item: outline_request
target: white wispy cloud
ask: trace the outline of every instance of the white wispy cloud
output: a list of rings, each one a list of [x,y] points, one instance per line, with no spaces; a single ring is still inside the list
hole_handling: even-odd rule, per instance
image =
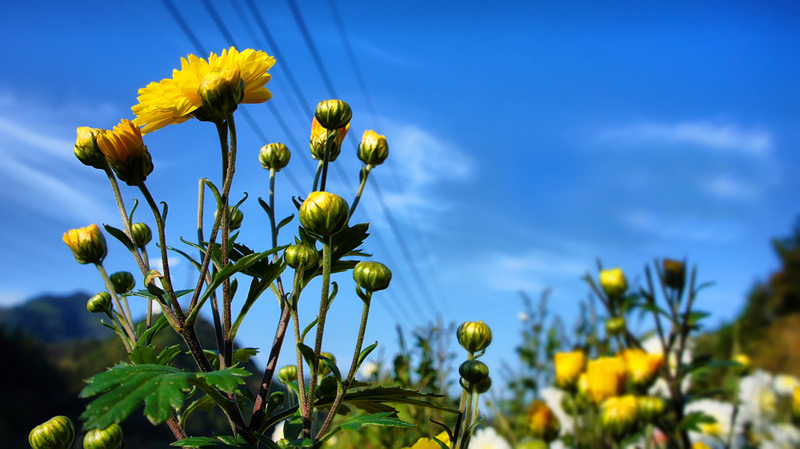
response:
[[[603,130],[598,134],[599,139],[603,141],[626,145],[668,145],[683,144],[692,145],[719,151],[730,151],[757,156],[768,155],[773,149],[774,144],[772,135],[767,130],[757,129],[745,129],[739,126],[730,124],[718,124],[706,121],[696,121],[692,122],[664,123],[649,122],[610,128]]]
[[[550,286],[554,281],[566,279],[575,280],[587,271],[586,258],[582,255],[556,250],[528,249],[518,253],[502,253],[496,252],[477,258],[479,262],[479,270],[484,282],[493,289],[501,292],[512,291],[538,291]]]
[[[690,214],[679,216],[651,211],[644,209],[633,209],[620,214],[619,218],[622,223],[636,230],[662,238],[667,238],[685,241],[710,242],[723,243],[735,240],[745,231],[742,223],[719,217],[702,217]]]
[[[723,174],[713,177],[702,183],[702,187],[709,193],[717,197],[738,200],[753,200],[758,198],[761,194],[762,188],[752,183],[740,178],[734,176],[730,174]]]

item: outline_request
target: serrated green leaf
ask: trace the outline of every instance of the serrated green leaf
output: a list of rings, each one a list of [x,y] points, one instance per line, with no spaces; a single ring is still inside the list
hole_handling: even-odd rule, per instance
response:
[[[232,359],[234,363],[237,362],[245,363],[249,361],[250,358],[256,356],[259,352],[259,348],[249,348],[240,348],[234,351],[232,355]]]
[[[363,415],[348,420],[338,426],[339,427],[344,430],[358,430],[366,426],[404,427],[415,427],[415,424],[408,423],[391,416],[393,414],[389,412]]]
[[[158,355],[155,354],[155,345],[148,345],[146,346],[139,346],[133,349],[133,350],[129,355],[131,362],[137,365],[153,364],[160,365],[166,365],[176,356],[181,352],[180,345],[174,345],[166,348]]]
[[[191,437],[171,443],[171,446],[186,447],[199,448],[204,447],[221,448],[230,447],[246,449],[250,449],[252,446],[239,434],[235,439],[233,436],[225,435],[217,435],[213,437]]]
[[[124,245],[129,251],[133,251],[135,248],[134,244],[123,231],[107,224],[102,225],[108,233],[114,237]]]
[[[252,306],[264,291],[266,291],[272,283],[283,271],[287,267],[282,258],[278,263],[269,263],[267,271],[263,274],[263,278],[259,280],[257,277],[254,277],[251,282],[247,297],[240,311],[231,327],[229,337],[232,341],[238,332],[239,327]]]
[[[173,367],[152,364],[136,365],[120,364],[87,380],[88,384],[79,395],[83,399],[100,395],[89,403],[81,416],[85,422],[84,429],[104,428],[123,421],[136,409],[144,403],[144,414],[154,424],[160,424],[168,419],[172,410],[177,410],[182,406],[185,399],[184,393],[190,390],[190,384],[206,390],[216,387],[226,393],[233,393],[238,385],[244,383],[242,377],[250,375],[246,370],[239,368],[228,368],[224,370],[206,373],[198,373],[186,372]]]

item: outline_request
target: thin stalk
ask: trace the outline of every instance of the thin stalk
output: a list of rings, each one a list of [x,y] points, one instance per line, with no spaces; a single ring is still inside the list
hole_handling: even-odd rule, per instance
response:
[[[358,366],[358,361],[362,349],[368,318],[372,293],[367,291],[362,310],[362,315],[355,348],[349,371],[343,383],[342,388],[337,389],[337,394],[326,418],[315,439],[318,440],[327,432],[343,400],[345,394],[353,380]]]
[[[124,232],[131,242],[134,242],[131,225],[119,188],[115,175],[106,161],[104,166],[104,170],[108,178],[112,188],[117,206],[122,220]],[[134,244],[131,251],[141,272],[145,275],[149,270],[149,264],[145,263]]]
[[[352,205],[350,209],[350,213],[351,217],[354,214],[355,210],[359,203],[366,183],[369,175],[374,166],[367,164],[361,173],[362,173],[360,185]]]
[[[130,339],[135,342],[136,340],[136,335],[133,329],[130,317],[125,315],[125,312],[121,306],[120,301],[112,283],[106,271],[101,263],[97,263],[96,266],[100,274],[103,279],[107,289],[111,295],[114,305],[124,319],[120,320],[123,328]]]
[[[318,163],[318,166],[315,172],[312,191],[317,191],[318,186],[324,163],[321,159]]]
[[[167,419],[166,423],[168,427],[175,437],[176,441],[179,441],[188,438],[188,436],[180,425],[177,419],[171,414],[169,418]],[[187,449],[187,446],[182,448]]]
[[[293,323],[293,329],[296,343],[295,348],[297,360],[298,380],[298,387],[299,391],[298,404],[301,414],[304,420],[308,414],[307,411],[310,405],[307,394],[306,396],[303,356],[296,344],[302,343],[298,312],[298,305],[301,288],[302,271],[295,272],[293,290],[291,294],[291,300],[288,305]],[[315,369],[308,367],[311,371],[311,378],[313,379],[315,375]]]
[[[334,129],[333,134],[331,130],[326,129],[326,139],[323,163],[322,173],[320,183],[320,191],[325,191],[327,176],[328,167],[330,160],[330,156],[333,143],[333,139],[336,139],[335,135],[336,131]]]
[[[580,449],[580,438],[579,417],[577,407],[578,399],[576,391],[571,394],[573,403],[572,408],[573,430],[573,437],[574,443],[573,445],[575,449]]]
[[[322,284],[319,314],[318,316],[314,353],[314,366],[311,367],[312,373],[309,389],[309,401],[313,401],[317,386],[316,369],[319,363],[320,354],[322,349],[322,343],[326,316],[329,306],[329,294],[332,259],[332,252],[331,237],[326,237],[322,240],[323,252],[323,261]],[[303,433],[306,437],[311,438],[311,429],[305,426],[305,421]],[[307,409],[305,418],[311,423],[311,414],[312,410]]]
[[[222,191],[222,218],[221,251],[220,266],[225,267],[229,262],[229,254],[230,212],[228,207],[230,187],[235,171],[235,167],[237,147],[237,137],[235,123],[232,113],[227,113],[226,120],[229,130],[230,148],[228,154],[228,161],[225,174],[224,185],[227,189]],[[232,313],[231,308],[232,304],[231,287],[231,283],[230,278],[223,280],[222,307],[222,319],[224,342],[224,354],[221,358],[221,367],[232,366],[233,340],[230,333],[232,325]]]
[[[221,354],[224,348],[224,343],[217,299],[215,290],[211,295],[210,299],[212,312],[212,317],[213,321],[218,352]],[[201,178],[198,183],[198,204],[197,227],[198,245],[202,248],[204,237],[204,232],[203,228],[204,218],[204,200],[205,184]],[[206,285],[211,285],[211,279],[210,274],[206,271],[205,279]],[[199,251],[201,258],[205,257],[203,251]]]
[[[291,314],[289,305],[284,302],[281,312],[281,315],[272,346],[268,362],[263,375],[261,384],[254,405],[252,416],[249,427],[254,430],[259,428],[262,423],[267,404],[267,399],[269,395],[269,391],[277,364],[278,359],[286,332]]]

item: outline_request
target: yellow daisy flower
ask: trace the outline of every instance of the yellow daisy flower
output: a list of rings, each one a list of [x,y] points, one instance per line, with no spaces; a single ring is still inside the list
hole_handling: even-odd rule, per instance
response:
[[[272,95],[265,85],[272,76],[267,72],[275,62],[274,58],[261,51],[249,49],[240,52],[232,47],[218,55],[212,52],[207,61],[192,54],[181,60],[181,68],[173,70],[172,78],[168,78],[158,82],[153,82],[138,91],[138,104],[131,108],[137,117],[133,122],[142,128],[143,133],[151,132],[167,125],[181,123],[192,118],[203,105],[199,90],[206,79],[218,78],[220,71],[229,74],[237,73],[244,85],[244,95],[239,103],[262,103],[270,99]]]

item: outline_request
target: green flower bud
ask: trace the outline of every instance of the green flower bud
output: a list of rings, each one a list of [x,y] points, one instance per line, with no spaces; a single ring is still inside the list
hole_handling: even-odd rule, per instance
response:
[[[93,429],[86,433],[83,442],[84,449],[118,449],[122,447],[123,443],[123,432],[121,427],[115,423],[104,429]]]
[[[118,294],[122,294],[130,292],[135,286],[135,280],[133,276],[130,272],[122,271],[114,273],[110,276],[111,282],[115,290]]]
[[[328,130],[321,126],[318,120],[315,117],[312,121],[312,128],[310,140],[310,149],[313,159],[323,161],[326,148],[330,143],[330,148],[328,157],[328,161],[332,162],[336,160],[341,151],[341,145],[349,129],[349,125],[335,130]]]
[[[302,245],[292,245],[286,248],[284,252],[284,258],[288,266],[296,270],[306,270],[312,267],[317,263],[318,255],[316,250],[306,245],[300,244]]]
[[[52,418],[46,422],[33,428],[29,434],[28,440],[30,445],[33,449],[69,449],[72,445],[75,434],[74,426],[71,420],[64,416],[59,415]]]
[[[107,253],[107,248],[105,239],[97,224],[93,224],[88,227],[70,230],[63,235],[63,240],[71,249],[75,258],[79,263],[84,264],[93,263],[98,264],[102,262]]]
[[[238,67],[231,67],[216,71],[212,71],[206,75],[199,85],[197,93],[201,100],[203,112],[213,119],[208,121],[217,121],[218,118],[224,118],[226,114],[235,111],[244,98],[245,92],[245,84],[242,78]]]
[[[233,206],[229,206],[229,229],[232,231],[240,228],[243,221],[243,213],[237,208]],[[219,211],[215,211],[215,221]]]
[[[462,378],[473,385],[483,381],[489,377],[489,369],[487,365],[477,360],[468,360],[461,364],[459,368],[459,373]]]
[[[389,286],[392,276],[390,269],[381,263],[369,261],[363,261],[356,264],[353,272],[353,276],[358,286],[369,292],[373,292],[385,289]]]
[[[667,287],[678,290],[684,288],[685,284],[686,272],[684,262],[670,259],[664,259],[662,263],[664,272],[664,282]]]
[[[346,227],[349,217],[349,208],[347,202],[342,198],[332,193],[316,191],[309,194],[307,198],[302,204],[299,210],[299,219],[304,228],[313,233],[323,237],[330,237]]]
[[[602,428],[607,432],[618,442],[622,441],[626,437],[636,430],[638,424],[639,412],[638,402],[635,396],[630,395],[607,398],[601,405],[600,418]]]
[[[89,166],[99,169],[103,169],[106,165],[106,159],[97,143],[97,135],[106,132],[105,130],[86,127],[79,127],[77,130],[77,139],[74,148],[74,154],[83,164]]]
[[[288,165],[291,156],[291,152],[285,144],[281,143],[271,143],[262,147],[259,153],[259,160],[263,168],[268,170],[273,169],[277,172]]]
[[[457,337],[460,345],[469,352],[473,353],[485,350],[490,344],[492,340],[492,336],[490,328],[486,324],[481,321],[476,322],[466,322],[460,325],[457,330]]]
[[[614,336],[624,334],[626,330],[626,321],[624,317],[614,317],[607,320],[605,324],[607,334]]]
[[[324,128],[331,130],[342,128],[349,124],[352,117],[352,111],[350,107],[346,102],[339,100],[325,100],[318,104],[315,111],[315,117]]]
[[[135,245],[142,250],[152,239],[152,233],[150,227],[145,223],[139,222],[141,223],[134,223],[131,227],[132,232]]]
[[[87,310],[92,313],[104,313],[111,309],[111,295],[107,292],[103,291],[91,297],[87,302]]]
[[[642,396],[637,398],[640,419],[645,422],[651,424],[657,422],[660,417],[665,413],[665,404],[663,398],[656,396]]]
[[[389,152],[388,144],[384,135],[380,135],[372,130],[366,130],[363,135],[361,143],[359,144],[357,156],[366,165],[377,166],[382,164],[388,156]]]
[[[482,381],[475,384],[475,388],[477,393],[479,394],[483,394],[487,392],[491,387],[492,385],[492,381],[491,377],[488,377]]]
[[[279,369],[278,374],[278,380],[283,383],[287,384],[297,380],[298,375],[298,371],[296,366],[292,365],[288,365]]]
[[[322,357],[324,357],[336,364],[336,360],[335,356],[331,353],[326,352],[322,352],[320,355],[320,361],[318,369],[318,373],[321,377],[325,377],[331,373],[331,369],[327,365],[322,362]]]

